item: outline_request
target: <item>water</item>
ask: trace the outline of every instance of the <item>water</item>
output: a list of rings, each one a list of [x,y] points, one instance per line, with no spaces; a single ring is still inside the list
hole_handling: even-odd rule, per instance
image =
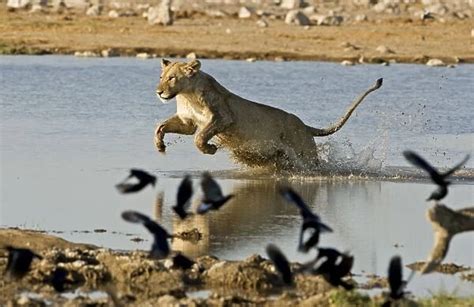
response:
[[[437,166],[450,167],[474,150],[473,100],[474,69],[472,65],[461,65],[454,69],[408,65],[343,67],[338,64],[310,62],[248,62],[209,60],[203,61],[202,68],[228,88],[244,97],[285,109],[298,115],[308,124],[322,128],[340,117],[351,100],[381,77],[385,78],[383,88],[370,95],[340,132],[331,137],[316,140],[327,149],[328,160],[362,176],[321,177],[316,173],[311,176],[280,176],[243,169],[230,160],[223,150],[212,156],[200,154],[192,143],[192,137],[167,135],[169,145],[165,156],[154,150],[153,137],[155,125],[175,112],[175,104],[162,105],[156,98],[154,91],[160,70],[159,61],[127,58],[85,59],[62,56],[1,56],[0,61],[1,197],[0,226],[14,226],[59,231],[58,235],[70,240],[121,249],[148,249],[151,243],[145,229],[121,220],[120,213],[127,209],[134,209],[156,217],[168,230],[181,231],[198,227],[205,235],[198,245],[176,240],[171,245],[191,256],[210,254],[226,259],[242,259],[254,253],[264,254],[266,243],[277,243],[292,261],[305,261],[313,256],[296,253],[296,240],[300,225],[296,209],[277,196],[276,189],[281,184],[292,185],[335,232],[322,237],[321,244],[351,251],[355,256],[354,274],[363,272],[385,275],[390,257],[396,254],[402,255],[404,263],[424,260],[432,247],[432,228],[424,216],[429,205],[423,201],[434,187],[405,161],[400,153],[406,149],[416,150]],[[183,174],[190,173],[194,178],[195,190],[199,191],[198,177],[203,170],[210,170],[221,184],[225,193],[236,193],[236,199],[220,212],[192,218],[184,224],[174,217],[170,208],[175,203],[175,191]],[[419,296],[442,290],[462,295],[474,295],[473,285],[439,273],[413,279],[408,288]],[[119,195],[113,185],[125,177],[129,167],[140,167],[151,171],[158,176],[157,190],[149,188],[136,195]],[[456,209],[474,205],[474,159],[470,159],[444,202]],[[445,261],[474,267],[474,243],[472,232],[455,236]],[[164,193],[164,205],[156,204],[157,193]],[[129,240],[135,235],[146,240],[138,244]],[[98,228],[107,229],[106,233],[93,233]]]

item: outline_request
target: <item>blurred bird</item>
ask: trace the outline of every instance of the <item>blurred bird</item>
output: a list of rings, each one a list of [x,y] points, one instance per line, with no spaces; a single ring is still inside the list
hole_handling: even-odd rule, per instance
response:
[[[272,244],[268,244],[266,248],[266,252],[268,256],[281,276],[283,281],[287,285],[291,285],[293,282],[293,275],[291,271],[290,264],[285,256],[278,247]]]
[[[217,210],[221,207],[229,200],[235,196],[232,194],[225,196],[223,194],[220,187],[216,181],[212,177],[208,172],[203,172],[201,180],[201,186],[204,193],[204,197],[201,203],[197,209],[197,214],[204,214],[211,210]]]
[[[159,259],[166,258],[170,252],[170,248],[167,239],[172,237],[166,230],[147,216],[135,211],[124,211],[121,216],[126,221],[133,223],[138,223],[143,224],[154,237],[154,241],[152,245],[150,253],[150,257]]]
[[[5,249],[9,252],[8,257],[7,264],[5,272],[7,278],[12,279],[21,279],[29,272],[31,264],[34,258],[43,259],[41,256],[28,249],[24,248],[17,248],[10,246],[6,246]]]
[[[303,265],[305,269],[316,275],[320,275],[329,283],[335,287],[341,286],[347,290],[351,290],[355,287],[341,279],[350,273],[354,261],[354,257],[346,253],[341,253],[335,249],[331,248],[318,248],[318,255],[315,260]],[[310,268],[319,262],[321,262],[317,268]]]
[[[414,270],[407,281],[403,281],[402,265],[402,261],[400,256],[393,256],[390,261],[388,271],[388,280],[390,289],[389,298],[382,306],[391,306],[391,301],[398,300],[404,297],[405,294],[404,290],[408,282],[410,281],[414,274]]]
[[[184,270],[190,269],[190,268],[196,263],[187,257],[179,253],[178,253],[172,257],[173,265],[174,268],[178,268]]]
[[[190,205],[190,200],[193,194],[193,190],[191,177],[188,175],[186,175],[179,185],[177,195],[177,200],[176,205],[172,207],[174,211],[181,219],[185,219],[188,215],[187,211]]]
[[[411,163],[416,166],[423,169],[430,175],[431,179],[434,183],[438,185],[438,189],[433,192],[427,200],[434,200],[438,201],[444,198],[448,193],[448,186],[452,182],[445,180],[467,162],[470,156],[468,155],[459,163],[455,166],[449,170],[443,173],[438,172],[438,171],[419,155],[412,151],[404,151],[403,154],[406,159]]]
[[[130,193],[134,193],[140,191],[148,185],[155,186],[156,180],[156,176],[150,174],[142,170],[136,169],[131,169],[128,177],[123,181],[116,185],[117,190],[123,194]],[[138,180],[138,183],[130,183],[126,181],[133,177]]]
[[[54,289],[58,292],[64,292],[65,288],[65,284],[70,283],[70,282],[67,278],[69,271],[62,267],[57,267],[51,274],[49,278],[49,280]]]
[[[298,245],[298,250],[305,252],[308,252],[312,247],[316,247],[319,242],[320,233],[325,232],[332,232],[332,229],[328,226],[321,222],[320,218],[310,210],[306,204],[301,198],[295,191],[288,187],[280,188],[280,192],[285,199],[295,204],[299,208],[303,221],[300,233]],[[312,231],[309,236],[308,240],[304,241],[304,236],[306,232],[311,229]]]

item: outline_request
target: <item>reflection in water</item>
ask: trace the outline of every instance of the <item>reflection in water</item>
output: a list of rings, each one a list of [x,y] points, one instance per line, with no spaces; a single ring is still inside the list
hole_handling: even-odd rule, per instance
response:
[[[165,192],[161,191],[157,194],[154,207],[154,216],[157,222],[160,223],[161,223],[162,219],[163,209],[164,197],[164,193]]]

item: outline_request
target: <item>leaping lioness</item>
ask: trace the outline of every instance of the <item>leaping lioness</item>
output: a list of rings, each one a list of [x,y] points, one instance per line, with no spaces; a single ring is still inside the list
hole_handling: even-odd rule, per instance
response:
[[[306,125],[295,115],[273,107],[247,100],[227,90],[211,76],[200,70],[201,63],[197,60],[193,60],[187,63],[183,62],[171,62],[162,58],[161,65],[162,71],[156,91],[157,96],[164,102],[176,97],[177,105],[177,113],[157,126],[155,133],[155,144],[160,152],[165,152],[164,137],[166,133],[174,133],[188,135],[195,135],[195,145],[202,152],[206,154],[214,154],[217,149],[216,145],[209,143],[212,138],[214,143],[230,150],[232,155],[239,161],[250,166],[274,166],[286,168],[304,164],[308,161],[317,161],[317,150],[314,136],[326,136],[334,133],[342,127],[355,109],[369,93],[381,87],[382,79],[377,80],[375,84],[354,101],[343,117],[336,123],[324,129],[316,128]]]

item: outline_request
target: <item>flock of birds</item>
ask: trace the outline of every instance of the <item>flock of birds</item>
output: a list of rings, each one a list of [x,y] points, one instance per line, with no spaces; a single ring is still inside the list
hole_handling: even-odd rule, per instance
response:
[[[355,259],[351,254],[341,252],[333,248],[326,248],[318,246],[321,233],[334,232],[331,227],[325,224],[318,215],[314,213],[297,193],[289,187],[280,187],[279,191],[283,198],[296,206],[301,216],[302,221],[298,241],[298,251],[306,253],[313,249],[317,251],[316,259],[302,264],[297,270],[292,270],[290,263],[286,257],[276,245],[270,243],[266,248],[266,253],[279,273],[284,284],[288,286],[292,286],[296,274],[309,274],[322,276],[327,282],[335,287],[341,287],[347,290],[352,290],[354,286],[343,279],[350,274]],[[180,219],[186,219],[192,214],[206,214],[214,210],[218,210],[226,204],[234,195],[224,195],[219,185],[209,173],[202,173],[200,184],[203,192],[203,197],[195,213],[190,212],[190,203],[193,193],[192,179],[189,175],[185,176],[178,187],[176,205],[171,208]],[[141,224],[153,235],[153,241],[149,255],[152,259],[161,259],[171,257],[174,267],[186,270],[194,266],[194,261],[177,252],[172,252],[168,240],[173,237],[167,230],[147,216],[139,212],[130,210],[122,212],[121,217],[127,222]],[[448,186],[452,183],[447,179],[467,162],[469,156],[448,171],[441,173],[415,152],[406,151],[402,154],[411,163],[427,172],[432,180],[438,187],[427,199],[438,202],[448,194]],[[29,273],[31,262],[36,258],[42,260],[41,256],[26,248],[16,248],[12,246],[5,246],[8,253],[8,258],[5,275],[8,279],[19,280]],[[392,302],[402,299],[406,294],[405,289],[408,283],[414,275],[414,270],[406,281],[403,280],[402,260],[400,256],[393,256],[390,261],[388,269],[389,295],[383,306],[390,306]],[[120,193],[134,193],[140,191],[149,185],[156,186],[156,177],[142,170],[132,168],[128,177],[115,186]],[[67,273],[65,269],[57,268],[53,273],[50,279],[51,284],[57,291],[62,292]],[[136,182],[131,182],[132,178],[136,178]]]

